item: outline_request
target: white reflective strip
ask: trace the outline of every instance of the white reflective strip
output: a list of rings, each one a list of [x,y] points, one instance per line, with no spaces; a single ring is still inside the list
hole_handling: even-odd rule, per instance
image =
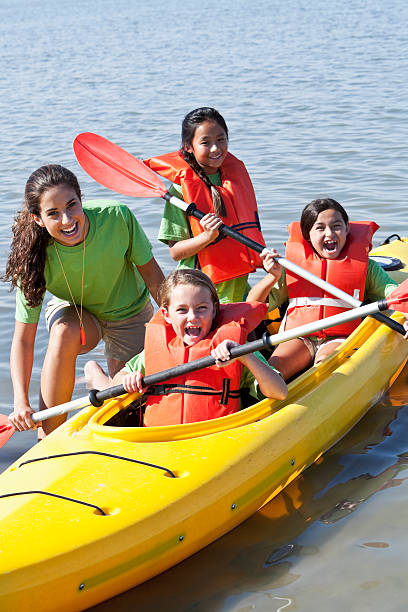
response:
[[[184,202],[184,201],[179,198],[175,196],[171,196],[169,202],[179,208],[185,212],[187,209],[189,205],[189,204]]]
[[[348,303],[354,308],[358,307],[362,304],[353,297],[345,292],[330,284],[318,277],[305,270],[296,264],[282,257],[277,257],[275,260],[285,268],[293,272],[300,277],[321,288],[328,293],[341,299]]]
[[[297,298],[291,298],[289,301],[288,309],[297,307],[310,306],[325,306],[341,308],[345,308],[348,309],[353,307],[342,300],[333,298],[309,297],[299,297]]]

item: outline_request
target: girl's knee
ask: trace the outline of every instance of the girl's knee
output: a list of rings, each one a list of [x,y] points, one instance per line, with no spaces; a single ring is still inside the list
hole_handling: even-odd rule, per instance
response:
[[[322,346],[317,352],[314,361],[315,366],[331,355],[342,343],[343,342],[331,342],[329,343],[331,344]]]

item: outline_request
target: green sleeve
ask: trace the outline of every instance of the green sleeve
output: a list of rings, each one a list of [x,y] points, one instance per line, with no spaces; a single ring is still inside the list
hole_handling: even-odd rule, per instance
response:
[[[166,201],[158,237],[159,240],[167,244],[169,241],[176,242],[187,239],[192,237],[191,229],[187,218],[183,210],[172,204]],[[169,189],[170,195],[175,196],[184,201],[181,185],[176,184],[172,184]],[[222,186],[220,171],[216,173],[207,176],[214,185]]]
[[[395,288],[397,284],[378,263],[373,260],[369,259],[365,288],[364,297],[365,301],[373,302],[377,300],[388,296]]]
[[[144,355],[144,349],[142,352],[135,356],[125,364],[124,369],[128,372],[133,373],[131,372],[141,371],[143,376],[145,374]]]
[[[151,243],[134,215],[127,207],[123,207],[122,210],[126,218],[126,220],[129,230],[129,245],[128,254],[129,260],[137,266],[142,266],[149,262],[153,256]]]
[[[183,210],[172,204],[166,201],[164,207],[163,217],[162,218],[158,238],[161,242],[168,243],[169,241],[176,242],[187,239],[192,237],[192,235],[188,221]],[[183,200],[183,196],[181,186],[172,184],[169,189],[169,194]]]
[[[37,323],[39,320],[42,307],[42,301],[39,306],[35,307],[28,307],[26,299],[20,288],[17,288],[16,295],[16,304],[15,319],[20,322],[25,323]]]

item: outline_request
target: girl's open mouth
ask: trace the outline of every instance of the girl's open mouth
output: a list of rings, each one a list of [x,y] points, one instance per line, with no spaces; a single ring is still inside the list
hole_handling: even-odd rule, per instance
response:
[[[324,250],[330,253],[334,253],[337,249],[337,242],[335,241],[325,241],[323,245]]]
[[[201,327],[196,326],[192,326],[190,327],[186,327],[185,330],[185,334],[191,337],[192,338],[196,338],[200,335],[201,331]]]

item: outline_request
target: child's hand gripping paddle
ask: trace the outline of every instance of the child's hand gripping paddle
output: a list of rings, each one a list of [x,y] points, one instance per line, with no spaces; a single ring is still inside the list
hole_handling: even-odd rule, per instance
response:
[[[408,279],[400,285],[385,299],[356,308],[352,310],[273,335],[264,334],[263,338],[231,349],[231,359],[263,349],[270,349],[280,343],[302,336],[306,336],[326,328],[341,324],[345,322],[376,313],[382,310],[393,309],[408,313]],[[42,411],[31,414],[32,420],[37,423],[52,417],[61,415],[73,410],[79,409],[89,405],[100,406],[108,399],[122,395],[127,392],[121,384],[101,391],[91,390],[89,395]],[[215,359],[211,356],[208,356],[144,377],[141,384],[147,387],[215,364]],[[14,428],[8,420],[7,415],[0,415],[0,447],[4,445],[14,433]],[[401,324],[402,333],[406,333]]]
[[[78,135],[75,139],[73,145],[75,154],[80,165],[92,178],[102,185],[121,194],[134,197],[160,197],[181,209],[188,215],[200,220],[206,215],[198,209],[194,203],[187,204],[178,198],[170,195],[160,177],[141,161],[123,149],[106,139],[94,133],[86,132]],[[283,257],[277,257],[276,260],[280,265],[334,296],[342,300],[354,308],[359,307],[362,303],[348,294]],[[219,228],[219,232],[236,240],[256,252],[261,253],[265,247],[230,227],[223,224]],[[373,317],[400,333],[404,333],[401,325],[382,314],[377,314]]]

